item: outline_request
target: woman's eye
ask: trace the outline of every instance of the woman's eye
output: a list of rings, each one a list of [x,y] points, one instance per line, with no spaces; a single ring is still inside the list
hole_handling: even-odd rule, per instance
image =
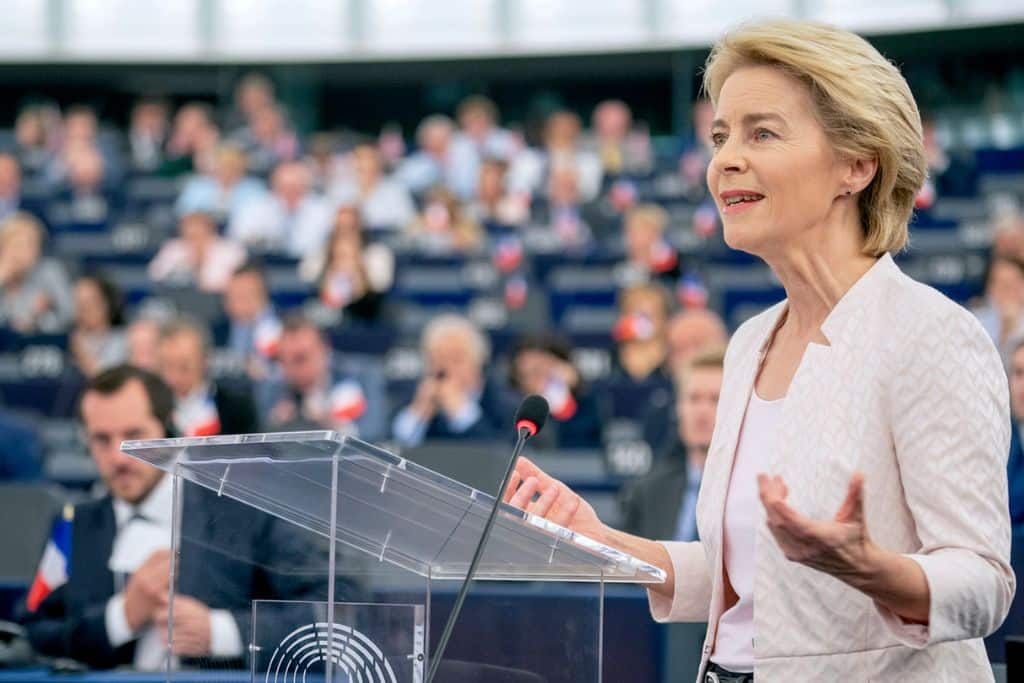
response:
[[[770,139],[774,137],[774,133],[764,128],[761,128],[756,130],[754,134],[756,140],[760,141],[764,141]]]
[[[725,143],[726,137],[724,133],[715,133],[711,135],[711,139],[713,147],[717,149]]]

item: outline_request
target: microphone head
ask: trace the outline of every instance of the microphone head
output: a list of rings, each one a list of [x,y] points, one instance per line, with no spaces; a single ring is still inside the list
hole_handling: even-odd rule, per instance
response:
[[[535,394],[526,397],[519,406],[514,419],[516,430],[526,429],[531,437],[535,436],[543,427],[549,415],[549,404],[544,397]]]

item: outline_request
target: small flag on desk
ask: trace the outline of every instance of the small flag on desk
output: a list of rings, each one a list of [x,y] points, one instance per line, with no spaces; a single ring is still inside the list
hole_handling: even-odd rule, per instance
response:
[[[254,337],[254,345],[257,352],[265,358],[270,359],[276,357],[282,330],[282,324],[274,317],[264,317],[256,326]]]
[[[26,600],[29,611],[35,612],[43,601],[52,593],[68,581],[74,508],[71,504],[66,504],[60,517],[55,521],[38,569]]]
[[[344,422],[352,422],[358,419],[365,413],[367,406],[367,400],[360,384],[352,380],[345,380],[335,386],[330,395],[331,416],[335,421]]]
[[[683,307],[687,309],[701,309],[707,307],[709,294],[707,289],[699,275],[693,272],[689,272],[682,277],[678,282],[676,290],[678,300]]]

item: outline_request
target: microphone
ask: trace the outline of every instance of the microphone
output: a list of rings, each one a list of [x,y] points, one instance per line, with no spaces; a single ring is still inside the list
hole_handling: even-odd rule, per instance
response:
[[[440,665],[445,650],[466,597],[471,582],[477,569],[493,527],[497,512],[501,504],[503,493],[508,485],[516,463],[527,440],[537,435],[544,425],[549,414],[549,406],[547,400],[541,396],[535,394],[525,397],[515,414],[514,423],[517,434],[517,440],[480,538],[477,544],[465,578],[461,586],[433,656],[425,683],[432,683]]]

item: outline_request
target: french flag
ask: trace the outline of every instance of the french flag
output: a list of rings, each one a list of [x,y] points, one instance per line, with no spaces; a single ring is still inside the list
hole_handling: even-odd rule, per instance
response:
[[[60,517],[55,521],[38,569],[26,600],[29,611],[35,612],[43,601],[52,593],[68,581],[74,507],[70,504],[66,504]]]
[[[336,422],[354,422],[365,413],[367,406],[367,400],[360,384],[351,380],[340,382],[332,391],[330,398],[331,416]]]
[[[505,237],[497,242],[494,254],[494,262],[496,267],[503,273],[509,273],[516,270],[521,264],[523,260],[523,246],[521,241],[514,237]]]
[[[256,326],[254,344],[257,352],[265,358],[270,359],[276,357],[282,330],[282,325],[275,317],[269,317],[261,320]]]
[[[578,406],[576,401],[569,387],[563,382],[556,379],[551,379],[547,384],[543,393],[550,406],[552,416],[557,420],[563,422],[572,418],[576,413]]]
[[[656,331],[653,321],[646,315],[641,313],[624,314],[616,323],[611,334],[616,342],[644,341],[652,339]]]
[[[212,399],[208,397],[203,401],[180,417],[179,427],[184,435],[190,437],[202,437],[219,435],[221,431],[221,424],[216,406]]]
[[[706,308],[709,295],[706,287],[698,274],[690,272],[683,276],[679,281],[676,289],[678,298],[681,305],[687,309],[701,309]]]

